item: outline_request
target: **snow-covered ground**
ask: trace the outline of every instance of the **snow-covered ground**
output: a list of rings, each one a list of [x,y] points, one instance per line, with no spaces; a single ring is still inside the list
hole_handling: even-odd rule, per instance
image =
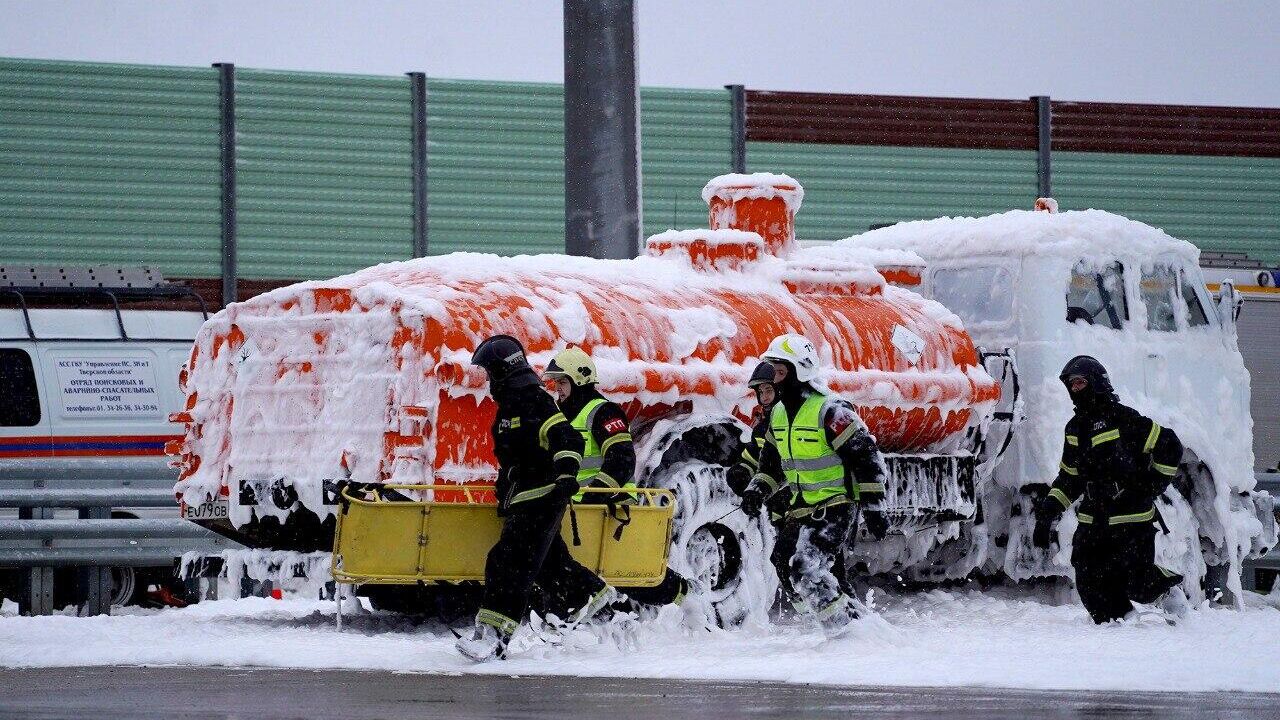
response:
[[[1243,611],[1204,608],[1172,627],[1157,618],[1118,626],[1095,627],[1066,588],[1028,593],[949,591],[877,596],[881,619],[868,620],[852,637],[828,642],[816,630],[797,625],[710,632],[685,630],[676,607],[641,625],[629,650],[581,633],[560,647],[519,642],[524,648],[508,661],[476,666],[455,654],[452,637],[442,626],[417,625],[395,616],[366,614],[351,618],[341,635],[334,628],[334,605],[329,602],[260,599],[208,602],[182,610],[122,610],[112,617],[16,617],[12,602],[0,612],[0,666],[140,665],[249,666],[362,669],[434,673],[486,673],[777,681],[847,685],[936,686],[988,686],[1040,689],[1227,690],[1280,691],[1280,611],[1277,598],[1252,597]]]

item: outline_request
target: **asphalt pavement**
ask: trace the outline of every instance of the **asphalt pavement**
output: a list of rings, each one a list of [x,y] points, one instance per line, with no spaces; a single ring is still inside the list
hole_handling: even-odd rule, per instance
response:
[[[736,718],[895,718],[983,718],[1280,718],[1280,695],[1232,693],[1041,692],[995,689],[903,688],[855,688],[743,682],[690,682],[632,679],[405,674],[267,669],[106,667],[0,670],[0,718],[100,720],[214,718],[233,720],[292,718],[311,720],[522,718],[565,720],[580,718],[663,720],[685,717],[713,720]]]

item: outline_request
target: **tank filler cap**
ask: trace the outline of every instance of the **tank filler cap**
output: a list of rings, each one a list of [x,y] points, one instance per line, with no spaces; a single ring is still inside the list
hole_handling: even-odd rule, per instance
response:
[[[767,173],[721,175],[712,179],[703,187],[702,196],[709,206],[710,225],[714,229],[732,229],[755,232],[761,236],[769,253],[781,257],[791,255],[797,248],[795,233],[795,215],[803,202],[804,190],[800,183],[786,175]]]
[[[707,272],[724,271],[740,271],[761,258],[766,252],[764,241],[758,233],[736,230],[671,230],[651,236],[646,242],[646,254],[653,257],[676,258],[686,259],[694,269]]]

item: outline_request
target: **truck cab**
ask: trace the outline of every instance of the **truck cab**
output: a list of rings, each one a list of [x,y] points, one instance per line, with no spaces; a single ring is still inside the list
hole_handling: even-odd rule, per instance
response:
[[[988,562],[1015,579],[1069,572],[1069,548],[1047,557],[1029,545],[1031,499],[1022,490],[1053,482],[1061,455],[1065,425],[1073,410],[1058,373],[1074,355],[1094,355],[1108,370],[1121,401],[1176,432],[1186,448],[1178,477],[1161,501],[1161,513],[1170,531],[1157,538],[1160,562],[1194,578],[1212,577],[1208,585],[1237,590],[1240,559],[1276,542],[1269,495],[1253,493],[1252,423],[1249,412],[1249,377],[1237,346],[1235,327],[1237,297],[1229,287],[1216,299],[1206,292],[1195,247],[1151,227],[1106,212],[1091,211],[1061,213],[1016,211],[983,218],[949,218],[897,225],[834,244],[915,251],[925,261],[917,289],[957,315],[977,346],[987,353],[1006,353],[1017,373],[987,365],[994,376],[1004,376],[1003,411],[989,429],[990,442],[1003,448],[983,492],[985,507],[1009,506],[1009,513],[987,512],[985,526],[975,529],[1003,551]],[[1064,533],[1075,529],[1073,517],[1063,524]]]

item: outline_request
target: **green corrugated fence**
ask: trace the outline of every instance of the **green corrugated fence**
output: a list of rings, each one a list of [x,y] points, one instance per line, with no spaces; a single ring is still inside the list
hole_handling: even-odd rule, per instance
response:
[[[1189,241],[1206,250],[1248,253],[1251,257],[1280,266],[1280,158],[1155,155],[1058,151],[1054,153],[1054,193],[1062,209],[1096,208],[1111,211],[1162,228],[1173,236]]]
[[[220,264],[219,78],[213,68],[179,68],[0,59],[0,264],[151,264],[174,276],[218,276]]]
[[[219,79],[214,68],[180,68],[0,59],[0,264],[151,264],[172,277],[217,277],[220,273]],[[238,246],[239,276],[263,279],[322,278],[411,255],[413,244],[412,106],[409,78],[238,70],[236,83]],[[561,85],[429,79],[427,89],[427,172],[429,253],[465,250],[508,254],[564,251],[564,122]],[[1029,150],[990,150],[750,141],[748,168],[791,174],[807,188],[797,230],[804,239],[835,239],[862,231],[872,224],[949,215],[977,215],[1030,206],[1036,194],[1036,152]],[[1056,151],[1053,158],[1055,195],[1063,208],[1101,207],[1159,226],[1206,249],[1245,252],[1280,264],[1280,159]],[[731,109],[728,91],[643,88],[640,93],[644,233],[706,225],[706,208],[698,193],[705,182],[731,166]]]
[[[408,78],[236,70],[236,92],[238,263],[241,278],[327,278],[379,263],[408,258],[412,249],[411,106]]]
[[[797,218],[797,236],[803,240],[835,240],[866,231],[871,225],[946,216],[977,216],[1016,208],[1031,209],[1037,191],[1036,154],[1032,151],[1008,150],[981,150],[787,143],[749,141],[747,153],[748,169],[783,172],[796,178],[805,187],[805,197]]]
[[[710,178],[730,171],[731,162],[731,108],[729,92],[716,90],[690,90],[642,88],[640,94],[643,228],[645,236],[668,230],[707,227],[708,209],[701,197],[701,190]]]
[[[428,79],[427,92],[427,166],[429,251],[436,254],[462,250],[510,254],[564,251],[564,128],[563,93],[561,85]]]
[[[563,90],[561,85],[429,79],[428,84],[428,178],[430,251],[437,254],[463,250],[509,254],[564,251],[564,129]],[[699,194],[707,180],[728,170],[730,158],[730,104],[726,91],[643,88],[640,94],[643,222],[646,235],[673,227],[704,227],[708,211]]]

